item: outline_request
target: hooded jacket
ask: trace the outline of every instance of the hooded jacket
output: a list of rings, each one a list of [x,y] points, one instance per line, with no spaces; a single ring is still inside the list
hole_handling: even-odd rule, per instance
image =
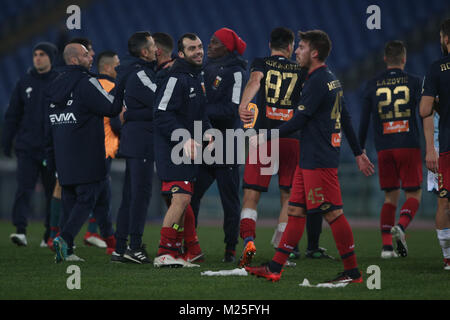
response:
[[[202,132],[212,127],[205,112],[206,102],[206,98],[203,78],[201,73],[201,69],[190,64],[183,59],[177,59],[169,71],[167,76],[158,90],[154,110],[154,118],[155,130],[154,134],[155,142],[155,157],[158,174],[161,180],[166,181],[194,181],[197,175],[198,166],[192,162],[191,164],[175,164],[172,160],[171,156],[172,152],[176,146],[180,147],[183,140],[171,141],[171,137],[175,130],[180,129],[185,129],[190,133],[190,137],[194,139],[194,121],[202,121]],[[202,144],[201,137],[198,143]]]
[[[61,69],[61,74],[54,80],[47,93],[48,103],[48,118],[50,125],[48,152],[49,161],[54,160],[59,181],[61,185],[74,185],[97,182],[106,178],[105,151],[103,117],[113,117],[119,114],[121,110],[121,103],[114,103],[114,97],[103,89],[98,80],[82,66],[67,66]]]
[[[43,74],[39,74],[33,67],[25,76],[20,79],[15,88],[11,97],[8,109],[5,114],[5,120],[2,135],[2,146],[7,155],[11,150],[14,138],[16,138],[15,145],[15,151],[28,152],[41,158],[45,156],[44,149],[45,145],[44,140],[45,133],[46,113],[45,97],[44,93],[48,85],[57,77],[58,73],[53,70]]]
[[[224,138],[223,143],[223,162],[225,165],[226,159],[226,129],[236,129],[241,127],[241,123],[238,110],[240,101],[247,75],[246,69],[247,63],[242,57],[234,53],[230,53],[224,57],[217,59],[209,59],[205,65],[204,70],[205,86],[207,99],[206,112],[210,120],[212,127],[221,131]],[[234,153],[236,160],[236,149]]]
[[[132,56],[128,56],[122,60],[122,64],[118,68],[118,75],[116,84],[118,87],[117,95],[123,96],[123,100],[127,110],[124,114],[124,118],[125,122],[121,131],[121,138],[119,148],[119,155],[123,157],[138,158],[147,158],[153,160],[153,107],[157,87],[155,78],[156,76],[154,71],[155,63],[146,61]]]

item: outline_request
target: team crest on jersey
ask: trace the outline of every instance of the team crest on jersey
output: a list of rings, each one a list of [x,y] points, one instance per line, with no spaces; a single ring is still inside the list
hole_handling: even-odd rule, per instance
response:
[[[204,95],[206,95],[206,90],[204,82],[201,82],[201,84],[202,90]]]
[[[172,193],[176,193],[180,188],[177,186],[173,186],[175,187],[172,187],[171,191]]]
[[[223,79],[219,76],[217,76],[213,83],[213,89],[216,90],[217,90],[222,80]]]

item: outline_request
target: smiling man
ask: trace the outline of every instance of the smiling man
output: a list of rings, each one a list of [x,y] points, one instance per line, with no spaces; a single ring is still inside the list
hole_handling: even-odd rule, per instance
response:
[[[208,60],[204,67],[206,95],[208,100],[206,111],[213,127],[221,132],[225,138],[227,129],[236,129],[240,127],[238,109],[243,87],[243,82],[246,72],[247,63],[242,57],[247,44],[232,30],[227,28],[221,28],[214,33],[209,43],[207,52]],[[224,262],[234,262],[236,245],[238,241],[240,213],[239,184],[239,167],[235,158],[233,164],[224,164],[200,165],[199,172],[191,204],[196,218],[197,225],[201,198],[216,179],[219,190],[224,214],[223,228],[225,235],[225,251]],[[229,142],[224,141],[222,155],[226,155],[225,148]]]
[[[167,196],[169,207],[164,219],[161,234],[158,253],[154,261],[154,267],[172,266],[185,267],[199,266],[191,263],[203,257],[197,238],[195,230],[195,218],[190,204],[193,191],[193,185],[198,173],[198,165],[184,163],[176,165],[172,160],[172,150],[179,142],[171,140],[172,133],[178,129],[184,129],[189,131],[191,137],[194,137],[194,121],[201,121],[204,132],[211,127],[205,110],[206,102],[203,77],[201,73],[204,53],[203,44],[196,34],[187,33],[178,40],[178,57],[157,93],[154,115],[155,150],[158,150],[155,157],[158,174],[162,182],[162,193]],[[193,160],[202,142],[190,138],[185,144],[183,150],[186,156]],[[184,238],[187,253],[183,259],[181,255],[181,243]]]

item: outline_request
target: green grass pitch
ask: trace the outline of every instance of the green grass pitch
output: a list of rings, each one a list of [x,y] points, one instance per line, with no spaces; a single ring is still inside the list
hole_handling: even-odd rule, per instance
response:
[[[304,259],[303,255],[297,262],[297,267],[286,268],[280,282],[274,283],[253,276],[211,277],[199,275],[203,271],[211,270],[215,271],[233,269],[237,266],[221,262],[224,251],[222,227],[200,226],[198,232],[201,246],[206,255],[206,260],[200,268],[184,269],[157,269],[150,265],[122,264],[111,264],[103,249],[83,246],[82,241],[83,229],[76,241],[76,253],[87,262],[54,264],[54,255],[48,248],[38,248],[43,229],[40,223],[31,223],[28,230],[28,247],[18,248],[9,241],[9,234],[15,231],[10,222],[0,221],[0,227],[0,282],[1,286],[0,299],[83,299],[216,300],[294,300],[317,299],[361,299],[365,300],[378,299],[450,299],[450,271],[443,271],[442,253],[437,240],[435,230],[408,230],[409,257],[385,261],[379,258],[381,246],[379,230],[375,228],[354,229],[357,259],[364,278],[364,284],[351,284],[344,288],[329,289],[298,287],[305,277],[314,285],[332,277],[342,270],[342,261]],[[274,250],[269,243],[274,229],[258,227],[256,243],[257,253],[254,259],[254,265],[268,261],[273,256]],[[144,237],[151,260],[155,255],[159,238],[160,225],[147,225]],[[70,264],[79,264],[81,271],[81,290],[67,290],[66,282],[68,277],[67,269]],[[378,265],[381,270],[381,290],[369,290],[366,285],[366,281],[370,275],[365,272],[370,265]],[[337,258],[338,254],[329,228],[324,228],[320,245],[327,248],[330,254]],[[300,249],[304,253],[306,242],[305,236],[300,243]],[[238,256],[242,247],[241,242],[238,246]]]

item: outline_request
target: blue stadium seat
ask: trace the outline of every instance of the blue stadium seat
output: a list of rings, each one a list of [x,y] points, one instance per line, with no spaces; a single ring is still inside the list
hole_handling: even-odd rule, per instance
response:
[[[328,32],[333,42],[333,51],[328,63],[335,72],[344,72],[355,63],[381,50],[387,40],[402,38],[421,24],[426,24],[432,16],[450,6],[446,0],[413,1],[401,0],[353,0],[343,1],[323,0],[319,1],[307,0],[286,0],[282,1],[260,0],[213,2],[206,0],[197,0],[195,5],[183,0],[176,0],[160,2],[156,6],[152,2],[136,0],[107,0],[95,2],[83,10],[82,23],[82,31],[70,31],[70,36],[85,36],[91,38],[97,53],[109,49],[116,50],[121,57],[127,53],[127,38],[137,30],[161,31],[170,33],[176,41],[184,32],[196,32],[204,42],[205,50],[213,32],[222,27],[232,27],[248,44],[244,57],[251,62],[255,57],[269,54],[268,44],[270,31],[275,27],[282,25],[290,28],[294,31],[319,28]],[[12,55],[20,55],[18,60],[0,57],[0,65],[4,67],[9,76],[0,75],[0,79],[7,82],[3,86],[3,92],[12,87],[14,82],[23,72],[23,65],[27,65],[26,50],[22,48],[15,51]],[[0,27],[6,18],[22,12],[36,5],[36,0],[5,0],[0,15]],[[420,73],[438,53],[438,45],[424,46],[423,52],[411,57],[408,66]],[[367,7],[372,4],[377,4],[381,7],[382,25],[381,30],[370,30],[366,28]],[[30,48],[38,41],[56,41],[58,32],[56,24],[53,29],[25,44]],[[0,100],[4,98],[0,89]]]

